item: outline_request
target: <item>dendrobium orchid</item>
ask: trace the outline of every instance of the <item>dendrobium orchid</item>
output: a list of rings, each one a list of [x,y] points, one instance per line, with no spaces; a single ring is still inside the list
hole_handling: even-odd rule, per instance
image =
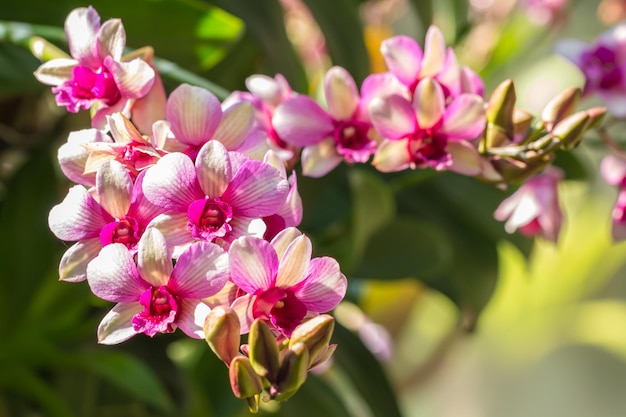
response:
[[[163,236],[157,229],[149,228],[139,241],[136,264],[132,252],[123,244],[115,243],[104,247],[96,258],[91,261],[87,267],[88,283],[93,293],[104,300],[117,303],[101,322],[98,331],[98,342],[105,344],[117,344],[141,332],[151,337],[159,333],[170,333],[179,328],[190,337],[199,339],[204,337],[203,327],[206,316],[211,309],[200,300],[217,293],[228,280],[228,255],[221,247],[208,242],[197,242],[186,249],[173,265],[170,251]]]
[[[147,95],[154,82],[155,73],[149,64],[138,57],[126,63],[122,57],[126,41],[125,31],[120,19],[110,19],[100,25],[100,16],[92,6],[73,10],[68,16],[65,22],[65,28],[71,56],[66,58],[56,58],[42,64],[35,72],[35,77],[42,83],[54,86],[52,90],[56,95],[56,104],[66,107],[68,111],[76,113],[81,109],[92,109],[94,113],[92,119],[92,127],[102,128],[106,121],[104,115],[119,111],[130,112],[133,101]]]
[[[556,243],[558,238],[563,219],[563,215],[558,200],[558,184],[564,175],[561,169],[551,166],[543,172],[532,177],[514,193],[500,204],[493,215],[497,221],[506,221],[505,229],[509,234],[518,230],[526,236],[540,236],[549,241]]]
[[[349,163],[365,163],[375,151],[378,144],[366,110],[360,103],[360,97],[354,79],[346,70],[340,67],[332,67],[325,75],[324,91],[328,110],[324,110],[316,101],[307,96],[301,95],[286,101],[277,108],[272,121],[277,133],[287,142],[299,147],[304,147],[301,155],[303,176],[321,177],[331,171],[344,159]]]
[[[154,219],[153,225],[161,230],[171,245],[181,245],[190,243],[196,240],[217,241],[225,245],[240,236],[248,233],[248,229],[253,220],[272,215],[283,207],[289,188],[289,184],[274,167],[259,161],[253,160],[238,152],[229,152],[220,141],[212,140],[204,144],[198,153],[195,164],[188,155],[176,152],[166,155],[147,171],[143,184],[143,189],[147,199],[168,212]]]
[[[284,230],[274,237],[271,242],[252,236],[243,236],[233,242],[229,251],[230,278],[244,294],[235,300],[232,307],[240,317],[242,334],[247,333],[253,320],[259,318],[267,322],[270,327],[287,337],[308,316],[330,311],[344,298],[347,287],[347,279],[341,272],[338,264],[333,258],[323,257],[311,259],[312,247],[308,237],[295,228],[291,227]]]
[[[559,42],[555,45],[556,52],[575,64],[582,72],[585,78],[585,83],[583,91],[583,95],[590,95],[597,94],[607,106],[608,111],[616,117],[621,118],[626,117],[626,23],[618,25],[603,33],[592,44],[576,39],[566,39]]]
[[[134,184],[130,175],[118,161],[107,161],[101,165],[96,174],[95,198],[83,185],[76,185],[71,188],[63,201],[51,209],[48,220],[51,231],[61,240],[78,242],[66,251],[61,260],[59,268],[60,279],[73,282],[84,281],[87,264],[95,257],[103,246],[115,243],[124,244],[132,253],[136,252],[138,242],[149,222],[164,210],[152,204],[144,198],[142,190],[143,176],[139,176]]]
[[[429,166],[438,170],[448,169],[467,175],[479,174],[482,165],[480,155],[471,141],[479,137],[484,131],[486,120],[483,98],[474,94],[459,94],[447,106],[443,88],[434,78],[424,78],[417,86],[412,103],[402,96],[396,95],[372,99],[369,106],[372,122],[377,131],[385,138],[379,146],[372,163],[377,169],[383,172],[397,171],[408,168],[423,168]]]
[[[626,158],[614,155],[606,155],[602,161],[600,170],[603,177],[607,183],[618,188],[618,196],[612,212],[612,237],[615,242],[626,240]]]

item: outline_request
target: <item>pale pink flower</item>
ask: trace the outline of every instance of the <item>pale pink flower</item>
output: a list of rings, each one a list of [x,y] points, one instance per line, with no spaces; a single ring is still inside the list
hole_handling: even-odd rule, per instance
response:
[[[114,243],[124,244],[130,251],[136,251],[138,241],[150,221],[163,210],[147,201],[143,196],[142,185],[143,176],[139,176],[134,184],[130,175],[117,161],[109,161],[102,164],[96,174],[94,195],[82,185],[73,186],[63,201],[51,209],[48,220],[50,229],[57,238],[66,241],[77,242],[66,251],[61,260],[59,268],[60,280],[75,282],[84,280],[87,264],[95,257],[102,247]]]
[[[308,96],[300,95],[284,102],[276,109],[272,122],[280,137],[287,142],[299,147],[304,147],[301,155],[303,176],[321,177],[331,171],[344,159],[349,163],[365,163],[376,150],[377,142],[367,113],[360,104],[361,99],[354,80],[346,70],[340,67],[332,67],[325,75],[324,90],[328,110],[323,109],[319,104]]]
[[[89,263],[87,273],[89,286],[96,296],[107,301],[118,303],[102,320],[98,329],[98,342],[105,344],[115,344],[125,341],[136,334],[143,333],[151,337],[158,333],[171,333],[178,327],[188,336],[199,339],[204,337],[203,327],[206,316],[211,309],[200,300],[218,293],[228,280],[228,258],[226,252],[217,245],[207,242],[198,242],[186,249],[178,258],[174,267],[165,239],[157,229],[151,228],[141,237],[137,254],[137,265],[132,252],[125,246],[117,243],[104,247],[96,258]]]
[[[196,240],[217,241],[226,244],[247,232],[252,220],[272,215],[282,208],[289,190],[289,184],[274,167],[259,161],[253,160],[238,152],[228,152],[222,143],[212,139],[201,147],[194,163],[190,157],[182,153],[171,153],[166,155],[147,171],[143,184],[143,189],[147,199],[168,211],[155,219],[152,224],[163,232],[171,245],[183,245]]]
[[[484,130],[486,121],[484,101],[480,96],[473,94],[459,94],[447,106],[443,88],[435,79],[424,78],[417,86],[412,103],[402,96],[394,95],[382,98],[374,98],[370,103],[369,108],[373,125],[385,139],[380,145],[374,157],[373,165],[382,172],[398,171],[408,168],[423,168],[429,166],[438,170],[448,169],[467,175],[477,175],[482,169],[480,155],[471,141],[479,137]]]
[[[120,19],[110,19],[100,25],[100,17],[94,8],[75,8],[67,17],[65,23],[65,30],[70,50],[71,58],[56,58],[42,64],[35,72],[35,77],[42,83],[54,86],[52,90],[56,95],[57,105],[66,106],[68,111],[76,113],[81,109],[90,109],[95,105],[97,110],[93,117],[92,126],[101,128],[105,122],[104,115],[117,111],[129,112],[133,100],[145,96],[150,90],[154,82],[155,72],[146,62],[139,58],[124,63],[122,56],[126,41],[125,31]]]
[[[242,334],[247,333],[253,320],[258,318],[267,322],[272,328],[288,337],[294,329],[305,317],[333,310],[346,294],[347,284],[346,278],[340,271],[338,263],[331,257],[311,258],[312,249],[310,239],[294,228],[287,228],[277,235],[271,242],[251,236],[242,236],[232,243],[229,252],[230,278],[245,294],[237,298],[232,305],[240,317]]]
[[[601,164],[601,173],[606,182],[614,186],[618,187],[619,192],[617,200],[612,212],[612,237],[615,242],[626,240],[626,159],[612,155],[606,155]]]
[[[614,27],[602,34],[592,44],[576,39],[566,39],[559,42],[555,45],[556,52],[568,59],[581,70],[585,78],[583,94],[588,95],[597,94],[605,103],[610,113],[619,118],[626,117],[626,23]]]
[[[92,128],[71,132],[68,137],[67,142],[60,146],[57,153],[57,157],[59,165],[62,171],[68,179],[75,183],[90,186],[95,185],[96,177],[96,171],[85,172],[85,168],[91,152],[88,148],[93,144],[101,142],[110,144],[113,140],[104,131]]]
[[[509,234],[518,230],[526,236],[540,236],[547,240],[556,243],[558,238],[563,219],[563,215],[558,200],[558,183],[563,177],[563,172],[559,168],[551,166],[542,173],[532,177],[515,192],[498,206],[494,214],[495,219],[499,221],[506,221],[505,229]]]

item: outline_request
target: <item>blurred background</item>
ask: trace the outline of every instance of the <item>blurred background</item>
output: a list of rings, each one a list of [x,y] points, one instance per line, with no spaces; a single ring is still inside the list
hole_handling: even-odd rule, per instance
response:
[[[575,151],[556,157],[567,176],[560,189],[566,221],[557,244],[506,234],[502,224],[492,219],[493,210],[510,193],[449,172],[413,171],[382,175],[367,165],[341,166],[322,179],[298,178],[304,206],[302,229],[312,238],[316,254],[336,256],[349,280],[349,295],[335,312],[337,323],[334,340],[339,346],[331,366],[311,375],[295,397],[282,404],[263,404],[259,415],[353,417],[614,417],[626,414],[626,246],[610,242],[610,216],[617,192],[597,176],[600,158],[607,153],[593,131]],[[92,296],[86,284],[58,282],[58,261],[69,244],[56,240],[47,227],[48,210],[63,199],[70,185],[58,168],[55,154],[70,132],[90,126],[87,113],[69,114],[57,107],[49,88],[38,83],[31,74],[41,64],[27,49],[31,36],[43,36],[65,51],[63,21],[72,8],[90,5],[72,0],[0,0],[0,343],[0,417],[45,417],[248,416],[247,405],[231,396],[226,367],[214,357],[203,341],[185,339],[180,333],[135,338],[116,347],[96,344],[96,327],[111,305]],[[222,97],[230,91],[245,89],[244,79],[251,74],[283,74],[296,91],[317,96],[324,72],[333,64],[347,68],[359,84],[370,72],[386,71],[378,48],[383,38],[402,33],[422,42],[430,23],[438,24],[460,61],[482,75],[488,95],[503,79],[514,79],[519,106],[538,115],[548,100],[569,86],[583,86],[583,77],[573,65],[553,53],[554,42],[571,37],[592,42],[597,35],[626,17],[626,3],[621,0],[584,1],[562,0],[230,0],[92,0],[103,21],[118,16],[124,23],[129,48],[152,45],[167,90],[185,82],[206,86]],[[585,98],[580,108],[599,104]],[[616,124],[617,142],[626,141]]]

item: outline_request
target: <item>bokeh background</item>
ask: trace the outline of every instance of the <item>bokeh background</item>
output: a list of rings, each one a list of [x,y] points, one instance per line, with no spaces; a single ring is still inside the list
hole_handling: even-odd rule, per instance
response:
[[[115,347],[96,344],[96,326],[110,306],[92,296],[86,285],[58,282],[57,265],[68,244],[58,241],[47,229],[47,212],[64,197],[69,185],[56,165],[56,151],[70,132],[90,126],[87,113],[69,114],[56,106],[48,87],[38,84],[32,74],[40,63],[27,48],[32,36],[42,36],[67,51],[62,28],[65,17],[74,7],[95,6],[103,20],[118,16],[124,22],[129,48],[153,45],[167,90],[185,82],[205,86],[222,98],[230,91],[245,89],[245,78],[254,73],[283,74],[296,91],[317,96],[323,74],[330,65],[345,66],[359,83],[371,72],[385,70],[379,50],[380,41],[396,33],[412,36],[422,44],[425,31],[432,22],[439,26],[461,62],[480,73],[489,92],[506,78],[514,79],[519,106],[538,115],[548,100],[569,86],[582,86],[584,81],[577,69],[553,52],[553,43],[569,37],[590,41],[626,16],[624,1],[492,0],[95,0],[88,4],[71,0],[0,0],[0,417],[45,417],[249,416],[245,403],[232,397],[225,368],[202,341],[184,339],[180,333],[136,338]],[[283,404],[263,404],[260,415],[311,417],[617,417],[626,415],[626,246],[610,242],[610,215],[617,193],[597,176],[599,161],[606,151],[593,131],[575,151],[558,155],[556,163],[567,171],[560,189],[566,221],[557,244],[507,234],[491,213],[509,193],[456,174],[414,171],[383,175],[366,165],[340,167],[322,179],[298,178],[304,205],[302,229],[313,239],[316,255],[335,255],[350,281],[347,301],[337,308],[335,342],[340,343],[332,365],[311,375],[296,396]],[[625,140],[618,123],[612,128],[619,143]],[[584,99],[580,107],[597,105],[592,99]]]

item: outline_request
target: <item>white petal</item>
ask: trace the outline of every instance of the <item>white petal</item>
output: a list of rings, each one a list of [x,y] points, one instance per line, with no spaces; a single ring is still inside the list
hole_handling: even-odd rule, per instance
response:
[[[143,310],[143,306],[138,303],[120,303],[113,307],[102,320],[98,328],[98,343],[109,345],[117,344],[129,339],[138,333],[134,329],[132,322],[132,318]]]
[[[312,252],[312,246],[308,237],[302,234],[292,242],[286,250],[280,261],[275,286],[283,288],[287,288],[291,287],[304,279],[306,273],[308,268]]]
[[[129,209],[133,186],[133,181],[130,175],[124,166],[115,160],[105,162],[99,167],[96,177],[96,187],[101,206],[114,217],[118,219],[125,217]]]
[[[155,287],[166,285],[172,273],[173,267],[171,254],[164,237],[156,228],[148,228],[142,236],[138,244],[137,263],[138,269],[142,278]]]

